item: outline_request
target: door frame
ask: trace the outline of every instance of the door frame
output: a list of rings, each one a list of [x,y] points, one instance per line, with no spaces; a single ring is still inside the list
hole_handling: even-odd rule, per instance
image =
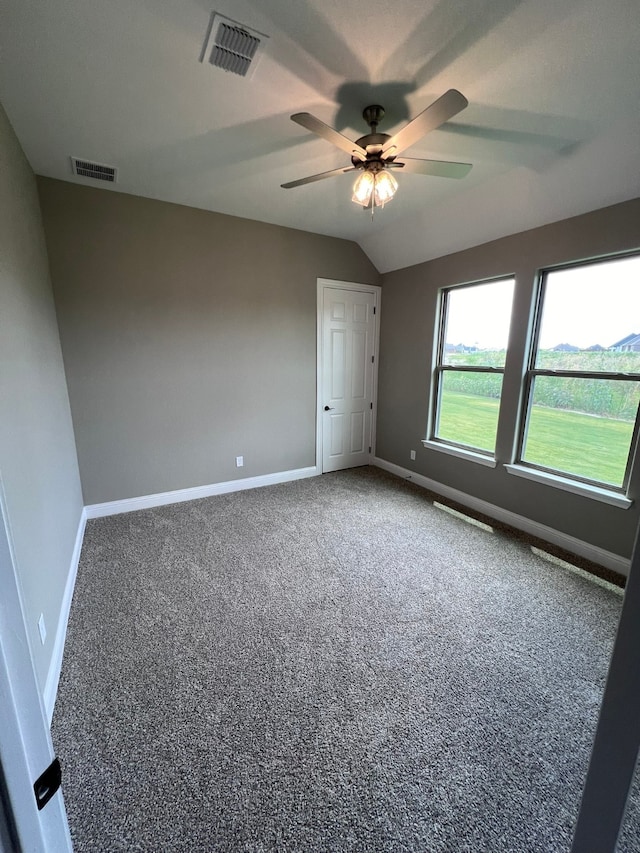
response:
[[[375,456],[376,440],[378,377],[381,300],[382,288],[378,285],[342,281],[323,278],[317,278],[317,346],[316,363],[317,367],[316,388],[316,469],[319,474],[323,474],[323,427],[324,423],[323,412],[323,318],[324,293],[325,289],[365,292],[375,294],[374,355],[372,382],[372,399],[373,405],[371,421],[371,451],[369,455],[369,461]]]
[[[37,807],[33,787],[34,782],[53,760],[54,752],[44,702],[37,684],[32,652],[25,624],[24,611],[6,500],[0,478],[0,587],[3,591],[0,615],[0,705],[2,720],[0,728],[0,770],[8,800],[0,810],[0,820],[4,823],[3,832],[12,837],[15,833],[21,849],[41,852],[71,853],[72,846],[62,792],[58,790],[40,811]]]

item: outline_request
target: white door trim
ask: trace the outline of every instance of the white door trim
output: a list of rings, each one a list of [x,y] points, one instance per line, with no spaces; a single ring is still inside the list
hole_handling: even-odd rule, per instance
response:
[[[324,419],[322,415],[324,401],[323,396],[322,376],[323,314],[323,301],[324,289],[328,288],[373,293],[376,297],[376,320],[374,330],[374,349],[373,382],[372,395],[373,407],[371,423],[371,446],[370,461],[375,457],[376,443],[377,400],[378,382],[379,338],[382,288],[377,285],[341,281],[322,278],[317,278],[317,350],[316,363],[317,367],[316,396],[316,466],[318,473],[323,473],[323,431]]]
[[[53,760],[54,753],[43,701],[37,685],[32,653],[26,631],[20,584],[15,568],[17,564],[12,539],[5,497],[0,479],[0,587],[2,594],[0,605],[0,759],[9,799],[10,815],[22,849],[42,853],[71,853],[72,847],[62,793],[59,789],[42,809],[38,811],[32,784]],[[2,809],[1,820],[7,818]]]

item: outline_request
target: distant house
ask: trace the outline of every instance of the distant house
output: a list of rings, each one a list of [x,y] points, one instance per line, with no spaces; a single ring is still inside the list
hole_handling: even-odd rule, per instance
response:
[[[552,350],[554,352],[576,352],[581,351],[579,347],[572,345],[568,343],[562,343],[553,347]]]
[[[462,343],[458,344],[445,343],[445,353],[473,353],[478,351],[478,347],[466,345]]]
[[[640,334],[636,333],[632,333],[609,347],[610,350],[622,352],[640,352]]]

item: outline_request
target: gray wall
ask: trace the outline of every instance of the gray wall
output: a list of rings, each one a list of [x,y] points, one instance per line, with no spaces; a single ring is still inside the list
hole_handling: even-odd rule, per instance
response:
[[[44,688],[51,659],[56,630],[83,504],[66,386],[35,179],[3,110],[0,106],[0,413],[0,468],[26,619],[40,687]],[[36,623],[42,611],[48,632],[45,647],[41,644]]]
[[[512,439],[519,408],[520,379],[525,365],[522,344],[529,321],[532,296],[537,271],[547,266],[640,247],[640,200],[635,200],[512,236],[383,276],[377,436],[377,456],[626,558],[630,555],[639,516],[637,503],[627,511],[510,475],[501,465],[493,469],[422,447],[420,442],[426,435],[437,294],[440,287],[496,276],[516,274],[516,289],[512,335],[506,368],[496,456],[501,463],[511,461]],[[640,465],[636,465],[630,496],[640,498]],[[409,460],[410,449],[418,451],[415,463]]]
[[[38,181],[86,505],[315,465],[316,371],[316,279],[321,277],[377,284],[380,276],[357,245],[346,241],[40,177]],[[245,467],[235,468],[235,456],[244,455]]]

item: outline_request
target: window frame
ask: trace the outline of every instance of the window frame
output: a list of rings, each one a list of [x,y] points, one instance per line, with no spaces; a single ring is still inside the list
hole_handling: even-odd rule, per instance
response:
[[[556,478],[560,481],[574,482],[595,490],[601,490],[627,496],[635,456],[637,452],[640,433],[640,403],[636,414],[626,462],[622,485],[618,486],[572,473],[530,462],[524,459],[530,420],[535,381],[538,376],[547,376],[551,377],[640,382],[640,373],[631,373],[604,371],[582,371],[562,369],[558,370],[536,367],[541,332],[545,293],[549,274],[560,270],[575,269],[618,260],[628,257],[640,257],[639,252],[627,252],[605,257],[571,262],[544,268],[538,271],[533,309],[533,326],[528,338],[528,350],[525,373],[522,384],[523,390],[521,413],[517,435],[517,451],[515,463],[508,468],[518,467],[533,472],[538,472],[545,477]]]
[[[439,424],[443,377],[446,372],[461,372],[500,375],[504,378],[508,348],[505,352],[505,363],[502,367],[461,365],[448,365],[444,363],[449,303],[448,294],[453,291],[506,281],[513,282],[512,298],[508,334],[510,336],[516,281],[516,274],[506,274],[498,276],[445,286],[438,290],[438,307],[436,313],[436,331],[434,353],[432,359],[432,398],[430,407],[427,439],[422,442],[423,446],[433,448],[495,467],[497,436],[502,398],[502,386],[499,400],[498,421],[496,428],[496,440],[492,451],[437,436],[437,429]]]

